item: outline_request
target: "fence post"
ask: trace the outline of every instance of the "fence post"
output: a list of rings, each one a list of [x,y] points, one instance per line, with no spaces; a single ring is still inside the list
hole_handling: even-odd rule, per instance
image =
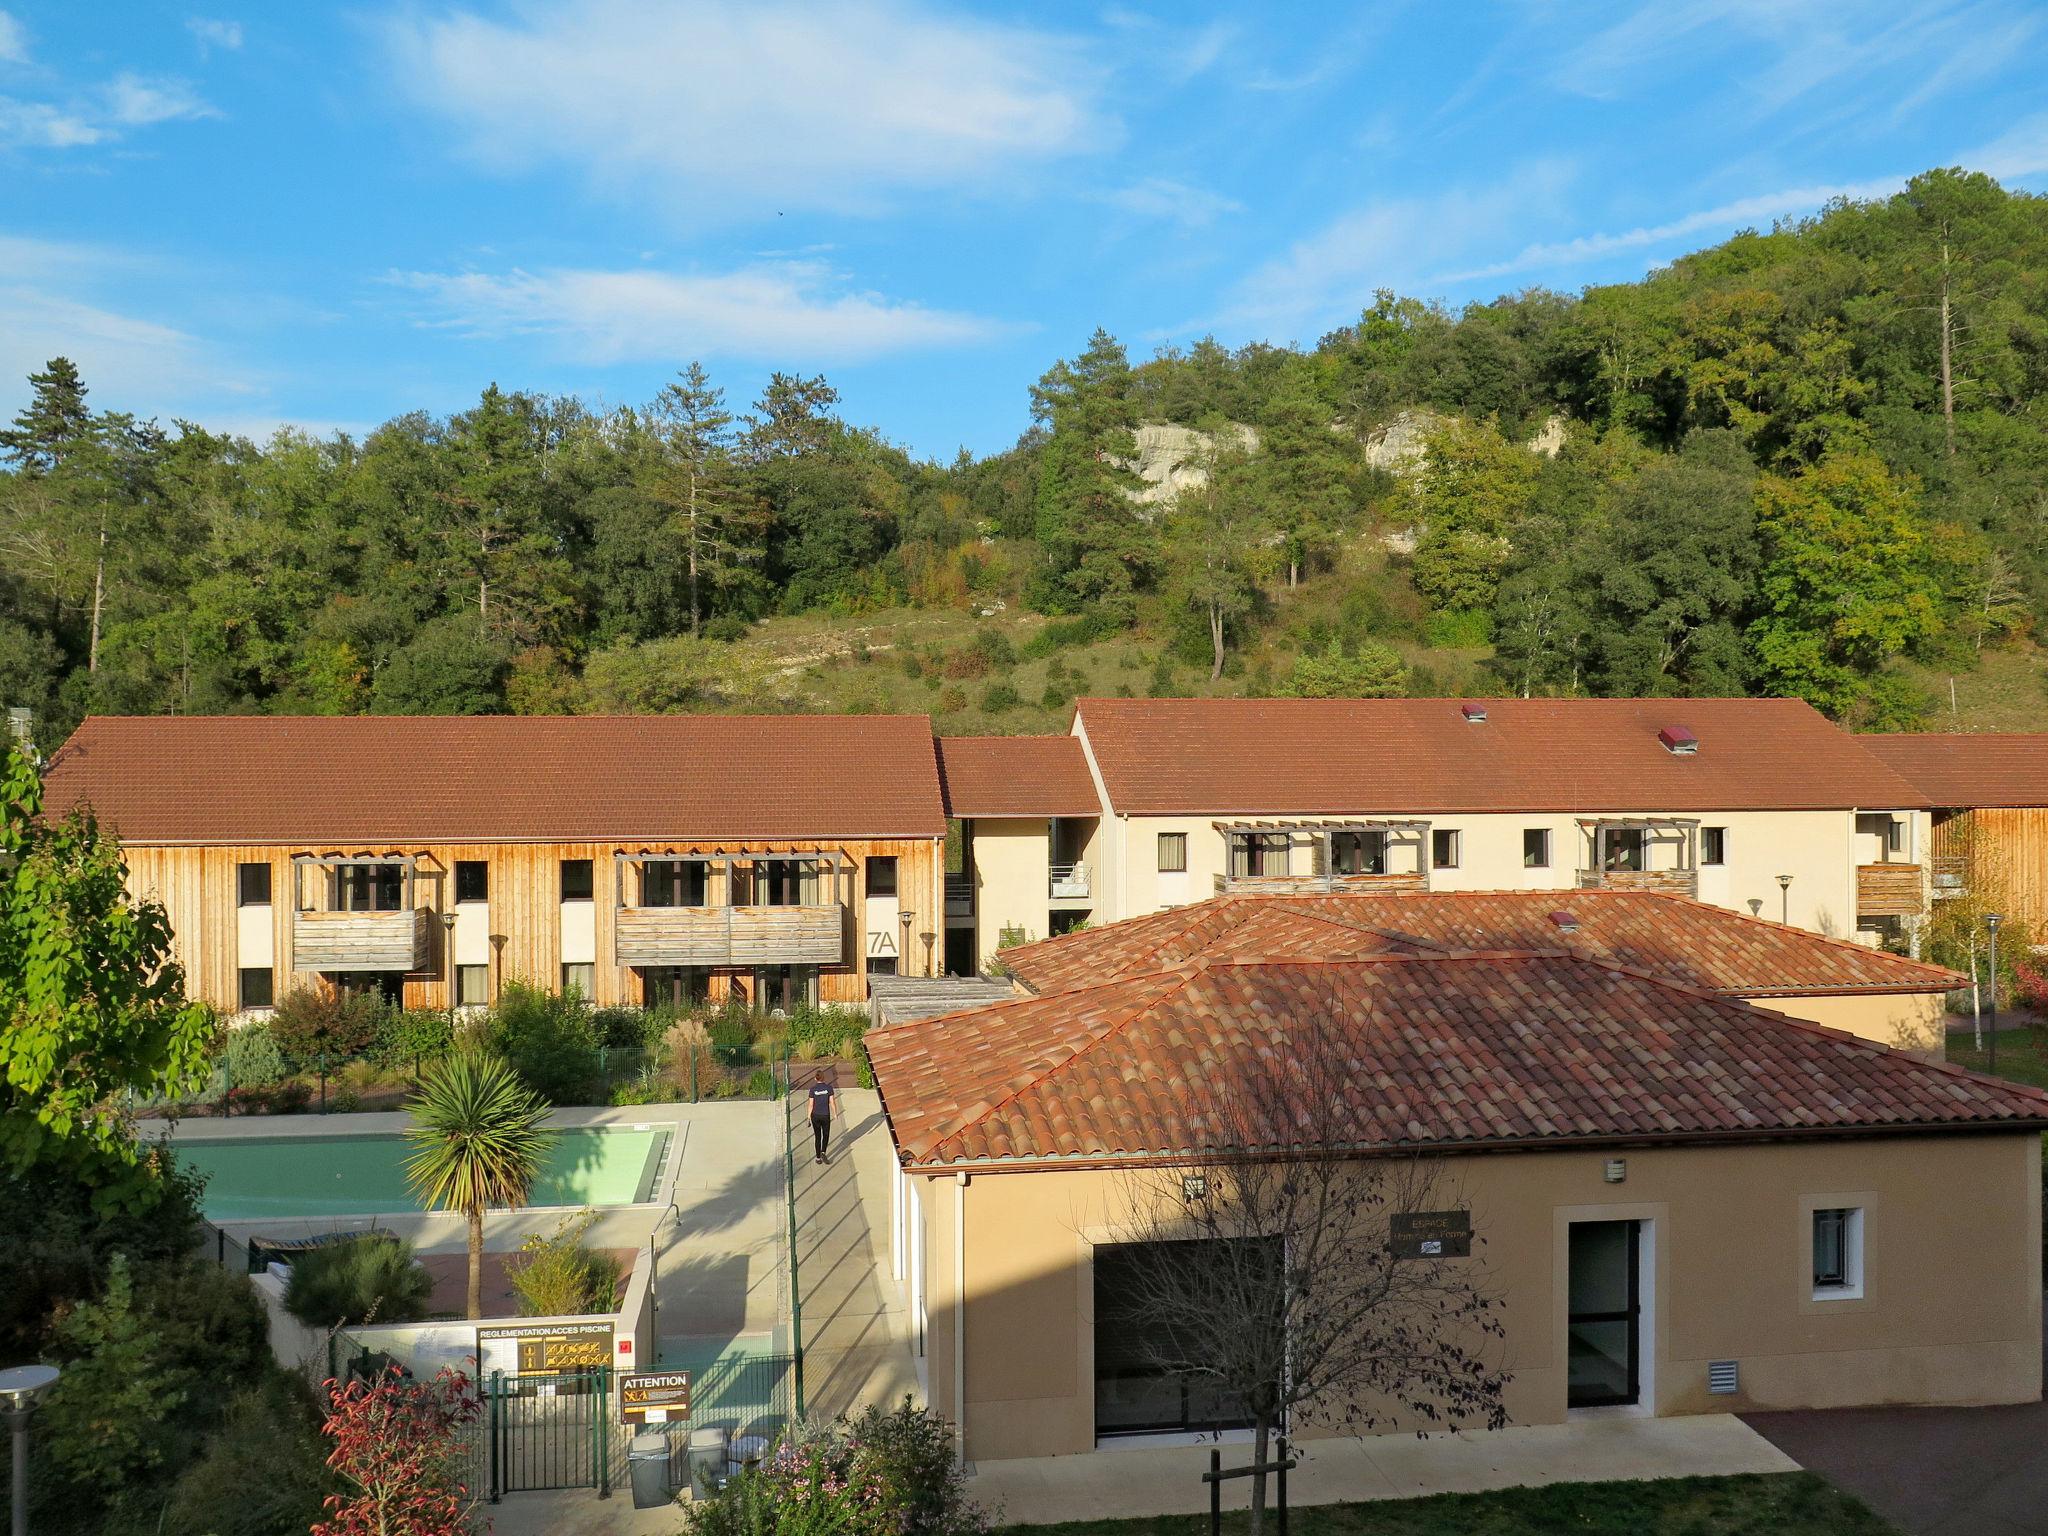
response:
[[[1289,1460],[1287,1438],[1283,1435],[1278,1438],[1278,1515],[1277,1526],[1278,1536],[1288,1536],[1288,1514],[1287,1479]]]
[[[599,1367],[597,1386],[596,1457],[600,1499],[608,1499],[611,1495],[608,1436],[609,1428],[609,1381],[611,1366]]]
[[[501,1435],[500,1416],[502,1400],[502,1371],[493,1371],[485,1385],[487,1433],[486,1456],[486,1473],[489,1503],[499,1503],[501,1485],[500,1465]]]
[[[693,1104],[699,1102],[699,1067],[700,1053],[694,1042],[691,1047],[690,1064],[690,1076],[691,1100]]]
[[[1212,1448],[1210,1452],[1210,1536],[1220,1536],[1221,1512],[1220,1488],[1222,1484],[1220,1451]]]

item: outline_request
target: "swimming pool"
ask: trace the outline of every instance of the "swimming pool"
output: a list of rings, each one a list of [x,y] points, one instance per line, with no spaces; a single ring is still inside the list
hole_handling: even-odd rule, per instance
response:
[[[404,1164],[412,1148],[400,1134],[373,1133],[242,1138],[180,1138],[173,1144],[179,1162],[207,1177],[202,1205],[206,1216],[215,1222],[416,1212],[422,1208],[407,1183]],[[527,1203],[534,1206],[603,1206],[635,1203],[653,1199],[669,1134],[664,1128],[602,1127],[557,1130],[545,1167]]]

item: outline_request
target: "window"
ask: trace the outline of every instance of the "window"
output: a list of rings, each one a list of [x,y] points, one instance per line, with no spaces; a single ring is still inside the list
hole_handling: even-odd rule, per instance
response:
[[[272,866],[266,862],[246,862],[238,864],[237,883],[238,906],[269,905],[272,899]]]
[[[1157,844],[1157,868],[1160,873],[1184,873],[1187,869],[1187,834],[1183,832],[1158,833]]]
[[[1644,829],[1608,827],[1601,830],[1601,868],[1608,872],[1642,872],[1646,867],[1646,833]]]
[[[756,1012],[789,1012],[802,1005],[817,1006],[817,967],[807,965],[781,965],[756,968],[754,972],[754,1007]]]
[[[480,903],[488,901],[488,863],[484,861],[457,861],[455,865],[455,899],[457,903]]]
[[[1432,831],[1431,838],[1432,864],[1434,868],[1449,869],[1458,867],[1459,862],[1461,837],[1457,830],[1440,829]]]
[[[1812,1279],[1814,1299],[1851,1299],[1862,1295],[1862,1212],[1860,1208],[1822,1208],[1812,1211]]]
[[[866,964],[867,973],[872,976],[894,975],[898,974],[898,960],[896,956],[872,956],[867,959]]]
[[[586,859],[572,859],[560,861],[560,892],[562,902],[587,901],[594,899],[593,861]]]
[[[1331,836],[1330,853],[1333,875],[1382,875],[1388,872],[1388,836],[1384,831],[1368,830],[1335,831]]]
[[[884,897],[895,898],[898,893],[898,859],[893,856],[871,857],[866,861],[866,889],[869,898]]]
[[[1549,867],[1551,862],[1550,849],[1550,830],[1545,828],[1529,828],[1524,830],[1522,841],[1523,867],[1532,869]]]
[[[268,1009],[274,1004],[274,978],[272,969],[265,967],[239,969],[239,1002],[242,1009]],[[256,866],[263,868],[267,874],[268,866]]]
[[[1704,866],[1718,866],[1726,863],[1727,828],[1715,826],[1700,828],[1700,863]]]
[[[594,988],[594,963],[585,962],[581,963],[564,963],[561,967],[561,992],[565,995],[573,990],[586,1001],[592,999]]]
[[[654,966],[643,968],[643,1005],[650,1007],[666,1005],[683,1006],[703,1002],[708,996],[709,970],[702,967]]]
[[[708,866],[702,862],[687,860],[652,860],[641,863],[641,904],[648,907],[702,907],[708,904]]]
[[[1231,877],[1250,878],[1284,876],[1288,874],[1289,838],[1286,833],[1231,833],[1229,837],[1228,846]]]
[[[404,879],[402,866],[396,864],[340,865],[336,870],[336,910],[351,912],[387,912],[400,910]]]
[[[489,966],[484,964],[458,966],[456,972],[456,1007],[487,1006],[489,1000]]]
[[[1858,813],[1855,822],[1857,833],[1875,838],[1879,851],[1888,858],[1903,851],[1903,823],[1901,819],[1888,813]]]

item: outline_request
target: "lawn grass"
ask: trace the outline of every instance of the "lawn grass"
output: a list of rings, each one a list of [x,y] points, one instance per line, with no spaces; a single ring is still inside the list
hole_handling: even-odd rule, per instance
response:
[[[2025,1027],[2001,1028],[1996,1031],[1997,1062],[1995,1075],[2009,1081],[2048,1089],[2048,1059],[2044,1059],[2032,1031]],[[1964,1031],[1950,1033],[1947,1038],[1946,1059],[1950,1064],[1978,1072],[1989,1072],[1989,1053],[1975,1049],[1973,1033]],[[2001,1009],[2001,1024],[2007,1015]]]
[[[1810,1473],[1797,1473],[1547,1485],[1483,1493],[1293,1508],[1290,1512],[1290,1536],[1572,1536],[1896,1536],[1895,1530],[1860,1503]],[[1206,1536],[1208,1517],[1200,1515],[1007,1527],[1020,1536]],[[1238,1536],[1247,1528],[1245,1513],[1226,1513],[1223,1529]]]

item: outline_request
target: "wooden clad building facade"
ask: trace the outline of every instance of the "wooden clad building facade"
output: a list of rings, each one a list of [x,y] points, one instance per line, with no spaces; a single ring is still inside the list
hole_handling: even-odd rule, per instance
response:
[[[164,903],[192,993],[228,1011],[261,1008],[305,985],[369,989],[419,1009],[488,1004],[509,981],[581,993],[599,1005],[739,997],[760,1008],[866,1000],[869,974],[931,975],[942,961],[944,820],[927,722],[920,717],[667,717],[588,720],[89,720],[57,755],[48,773],[50,809],[90,808],[122,836],[135,892]],[[421,763],[445,762],[442,780]]]
[[[2048,939],[2048,734],[1964,733],[1873,734],[1859,739],[1932,801],[1930,852],[1933,897],[1938,901],[1970,889],[1982,901],[2024,921],[2037,940]]]

